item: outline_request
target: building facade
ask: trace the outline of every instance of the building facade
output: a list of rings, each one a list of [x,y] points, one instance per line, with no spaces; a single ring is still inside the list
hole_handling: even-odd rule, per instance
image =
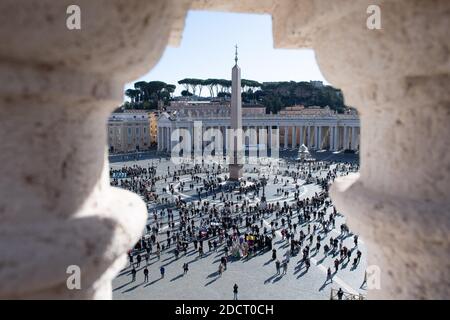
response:
[[[124,113],[112,113],[108,120],[108,144],[110,153],[116,153],[141,151],[150,149],[152,142],[151,135],[152,137],[151,118],[152,116],[145,112],[128,112]],[[154,133],[155,137],[158,133]]]

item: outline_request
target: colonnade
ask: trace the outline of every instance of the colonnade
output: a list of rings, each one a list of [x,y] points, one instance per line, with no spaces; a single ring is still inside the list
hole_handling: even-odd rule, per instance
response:
[[[245,146],[258,145],[264,145],[269,149],[273,148],[274,143],[278,142],[277,146],[282,149],[295,149],[304,144],[309,148],[315,150],[328,150],[333,151],[348,150],[359,151],[359,141],[360,131],[359,124],[353,124],[349,125],[336,123],[335,124],[325,125],[253,125],[243,126],[243,142]],[[179,142],[179,134],[175,133],[175,129],[187,129],[190,134],[192,148],[194,145],[194,139],[198,139],[199,137],[194,138],[193,131],[194,122],[178,123],[176,121],[158,124],[158,151],[170,151],[174,144]],[[202,121],[202,133],[203,141],[209,141],[212,136],[216,136],[220,132],[223,141],[223,145],[226,150],[227,147],[227,130],[231,128],[229,125],[217,125],[213,124],[209,125],[207,121]]]

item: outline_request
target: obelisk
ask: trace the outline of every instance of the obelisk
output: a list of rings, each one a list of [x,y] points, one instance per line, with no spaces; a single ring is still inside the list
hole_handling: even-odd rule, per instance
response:
[[[230,180],[236,181],[242,178],[243,168],[243,155],[242,132],[242,113],[241,90],[241,75],[239,66],[237,64],[238,59],[237,56],[237,46],[236,44],[235,59],[235,64],[232,70],[232,84],[231,107],[231,128],[233,132],[229,138],[233,138],[230,140],[232,155],[229,166]]]

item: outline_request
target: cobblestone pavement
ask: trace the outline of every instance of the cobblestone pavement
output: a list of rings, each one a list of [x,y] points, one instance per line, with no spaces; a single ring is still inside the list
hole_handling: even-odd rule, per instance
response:
[[[322,246],[318,253],[315,249],[315,233],[311,253],[311,266],[308,271],[301,262],[301,253],[290,258],[286,275],[276,275],[275,261],[272,261],[270,251],[256,255],[250,258],[229,261],[226,271],[220,277],[218,270],[220,259],[223,255],[223,245],[219,247],[217,252],[209,251],[205,240],[205,255],[200,258],[191,243],[186,255],[181,254],[177,260],[170,248],[163,251],[159,260],[153,253],[149,262],[149,281],[145,284],[143,272],[145,259],[137,269],[137,280],[131,283],[130,269],[128,265],[121,272],[113,282],[113,299],[233,299],[233,284],[239,284],[239,299],[330,299],[331,288],[341,288],[345,291],[356,294],[365,294],[364,275],[366,267],[366,250],[363,239],[359,239],[357,250],[362,251],[362,258],[356,267],[351,266],[356,253],[353,253],[350,263],[341,263],[337,272],[333,274],[333,282],[326,281],[328,266],[334,271],[333,259],[339,258],[339,251],[333,256],[324,254],[323,245],[329,242],[330,237],[337,238],[340,234],[339,226],[345,222],[345,217],[339,214],[336,220],[336,227],[322,241]],[[274,185],[273,176],[269,176],[265,192],[268,202],[292,203],[295,186],[292,178],[279,176],[279,182]],[[166,159],[153,158],[139,161],[117,162],[110,166],[117,169],[124,165],[130,166],[136,164],[141,166],[158,165],[157,174],[165,175],[168,167],[172,170],[177,167]],[[192,191],[185,187],[183,191],[176,191],[173,195],[162,190],[172,183],[176,186],[176,182],[166,182],[162,180],[157,183],[156,189],[158,193],[170,199],[180,197],[186,201],[198,201],[195,189],[201,185],[196,183]],[[281,236],[279,229],[273,242],[280,262],[290,246]],[[299,180],[301,199],[310,197],[321,190],[319,186]],[[353,234],[344,239],[343,245],[350,249],[356,249],[353,242]],[[245,178],[258,178],[258,174],[252,172],[253,166],[246,165]],[[250,194],[245,199],[254,204],[260,200],[261,194]],[[321,159],[339,160],[339,154],[323,154]],[[222,205],[220,200],[210,197],[202,197],[218,207]],[[276,217],[266,215],[263,223],[270,231],[270,222]],[[340,157],[346,161],[356,161],[357,155],[343,155]],[[296,239],[301,229],[309,236],[306,223],[297,228]],[[180,181],[186,181],[186,186],[190,185],[190,175],[180,176]],[[161,208],[161,204],[149,204],[149,212]],[[289,192],[289,197],[284,197],[276,191],[281,188]],[[184,276],[182,266],[186,261],[189,265],[189,272]],[[160,239],[165,240],[166,225],[160,233]],[[165,266],[165,277],[161,278],[159,268]],[[237,193],[229,196],[237,203]],[[282,161],[282,169],[286,169],[288,164]],[[284,156],[289,160],[289,152],[285,152]],[[311,221],[311,231],[316,221]],[[328,207],[327,213],[332,212],[332,207]],[[152,215],[149,215],[149,224],[152,220]],[[319,176],[324,176],[327,172],[322,172]],[[175,210],[175,223],[178,219]],[[295,169],[291,163],[290,170]],[[293,220],[298,221],[295,214]],[[240,230],[245,233],[245,227]]]

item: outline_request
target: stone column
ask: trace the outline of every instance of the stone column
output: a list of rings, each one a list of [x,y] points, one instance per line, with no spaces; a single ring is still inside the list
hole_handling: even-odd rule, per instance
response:
[[[330,145],[329,149],[330,151],[334,150],[334,133],[333,126],[329,126],[328,128],[329,134],[329,147]]]
[[[171,140],[170,133],[170,129],[169,127],[165,127],[165,148],[167,152],[170,150],[170,138]]]
[[[334,128],[334,150],[336,151],[340,149],[340,134],[339,130],[340,128],[337,124]]]
[[[300,140],[299,143],[300,145],[304,144],[304,127],[302,126],[300,126],[299,129],[300,130],[299,139]]]
[[[348,149],[348,129],[350,129],[346,126],[344,126],[343,129],[343,150]]]
[[[222,143],[223,143],[224,155],[226,155],[227,146],[226,145],[227,141],[226,136],[226,126],[220,126],[223,138]]]
[[[123,85],[145,73],[157,60],[162,53],[170,35],[170,30],[176,15],[180,16],[180,10],[171,6],[175,1],[158,0],[143,6],[141,1],[89,1],[81,0],[76,2],[81,8],[81,30],[70,31],[65,27],[66,11],[70,1],[32,0],[18,4],[15,0],[0,1],[0,82],[0,160],[3,172],[0,182],[0,299],[110,299],[112,295],[111,281],[126,264],[126,253],[140,238],[146,222],[146,205],[136,194],[110,186],[106,141],[106,118],[123,101]],[[66,283],[72,266],[80,268],[81,290],[69,290]],[[138,41],[144,33],[147,41]],[[134,32],[139,23],[139,33]]]
[[[297,145],[297,140],[296,142],[297,136],[297,130],[296,126],[293,126],[292,129],[292,148],[295,149]]]
[[[318,136],[317,132],[319,128],[320,127],[314,126],[313,128],[314,136],[314,140],[313,138],[314,144],[313,142],[314,146],[314,149],[317,149],[317,147],[319,144],[319,142],[317,140]]]
[[[350,144],[351,150],[356,150],[355,146],[356,140],[355,131],[356,133],[356,127],[352,126],[351,129]]]
[[[188,124],[189,135],[190,139],[190,147],[191,153],[190,157],[192,155],[194,148],[194,137],[193,128],[193,124],[192,122]]]
[[[268,126],[268,141],[267,146],[268,144],[268,149],[271,149],[272,147],[272,126],[270,126],[272,125]]]
[[[286,126],[284,126],[284,147],[285,149],[288,148],[288,127]]]
[[[161,150],[161,146],[160,137],[161,136],[159,128],[158,127],[157,136],[157,151],[160,151]]]
[[[172,142],[172,134],[173,130],[172,127],[168,127],[167,130],[167,147],[169,154],[172,148],[173,143]]]
[[[323,127],[319,126],[317,128],[317,142],[316,147],[319,151],[322,147],[322,128]]]
[[[313,141],[312,138],[312,132],[313,134],[312,126],[309,125],[307,128],[307,137],[306,146],[309,148],[313,147],[312,146]]]

